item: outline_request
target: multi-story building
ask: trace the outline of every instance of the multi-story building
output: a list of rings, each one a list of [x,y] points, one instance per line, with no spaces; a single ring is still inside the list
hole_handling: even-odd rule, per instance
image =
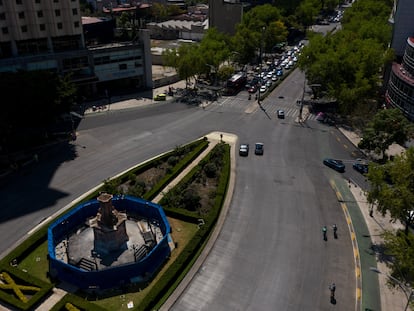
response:
[[[95,41],[93,46],[86,46],[84,36],[84,29],[90,21],[82,23],[79,0],[0,0],[0,72],[15,72],[21,70],[51,70],[62,74],[71,73],[73,81],[77,84],[83,95],[91,95],[104,90],[110,90],[113,84],[120,85],[120,84],[143,88],[151,88],[152,83],[150,41],[148,31],[141,29],[136,41],[113,44],[100,44]]]
[[[412,121],[414,121],[414,18],[414,1],[410,0],[395,0],[393,10],[389,21],[393,26],[391,46],[395,52],[396,60],[385,74],[385,81],[386,88],[385,99],[388,106],[398,108]]]
[[[385,96],[386,101],[388,105],[398,108],[412,121],[414,121],[414,37],[409,37],[407,43],[403,57],[402,64],[395,62],[392,65]]]

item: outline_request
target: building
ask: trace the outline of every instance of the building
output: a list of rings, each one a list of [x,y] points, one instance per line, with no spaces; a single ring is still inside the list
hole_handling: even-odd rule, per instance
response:
[[[241,22],[242,18],[243,10],[243,5],[240,0],[209,0],[209,28],[215,28],[219,31],[230,35],[234,35],[236,30],[236,25]]]
[[[384,79],[386,87],[385,96],[386,106],[398,108],[412,121],[414,121],[414,18],[414,2],[410,0],[395,0],[393,10],[389,20],[393,27],[391,44],[391,48],[395,51],[396,61],[392,63],[391,68],[386,71]]]
[[[397,57],[402,57],[406,44],[407,38],[414,35],[414,1],[410,0],[394,0],[394,6],[389,21],[393,25],[393,30],[391,44],[391,48],[394,50]]]
[[[113,43],[107,44],[98,40],[91,40],[90,33],[86,35],[88,42],[85,38],[85,28],[99,34],[99,26],[107,32],[108,22],[104,20],[81,19],[79,0],[34,0],[30,1],[18,0],[0,0],[0,72],[15,72],[21,70],[51,70],[63,75],[71,72],[73,81],[77,84],[80,91],[86,97],[120,86],[146,88],[152,88],[151,58],[149,32],[141,29],[135,41],[128,42]]]
[[[409,37],[406,42],[407,42],[401,65],[395,61],[392,65],[385,96],[386,103],[392,107],[398,108],[412,121],[414,121],[414,37]]]

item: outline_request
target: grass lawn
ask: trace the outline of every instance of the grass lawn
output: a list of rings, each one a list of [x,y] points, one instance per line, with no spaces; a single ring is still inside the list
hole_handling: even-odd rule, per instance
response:
[[[148,287],[143,290],[139,292],[130,293],[122,294],[99,300],[93,302],[108,310],[128,310],[127,304],[132,301],[135,307],[139,304],[140,300],[144,297],[150,288],[152,288],[162,276],[163,272],[172,264],[178,255],[184,248],[187,243],[194,235],[198,229],[197,225],[181,221],[176,219],[168,218],[170,224],[172,229],[172,234],[173,241],[177,243],[178,247],[172,251],[170,259],[161,270],[155,279],[151,283]]]
[[[32,253],[19,263],[18,267],[19,269],[28,273],[33,276],[46,282],[50,283],[50,281],[47,277],[47,273],[49,268],[47,257],[47,241],[44,242],[32,252]]]

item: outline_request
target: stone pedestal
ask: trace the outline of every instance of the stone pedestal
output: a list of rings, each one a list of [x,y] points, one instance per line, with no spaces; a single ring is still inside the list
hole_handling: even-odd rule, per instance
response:
[[[126,230],[126,224],[125,222],[127,218],[126,214],[118,211],[112,206],[112,195],[104,193],[97,198],[100,204],[99,210],[95,218],[91,221],[94,234],[94,251],[98,254],[108,254],[115,251],[124,250],[126,246],[125,244],[129,240]]]

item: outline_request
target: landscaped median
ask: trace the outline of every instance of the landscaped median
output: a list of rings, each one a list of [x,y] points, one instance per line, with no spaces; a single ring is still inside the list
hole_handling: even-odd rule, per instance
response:
[[[230,171],[230,145],[220,142],[172,189],[168,192],[160,202],[170,220],[176,248],[172,253],[170,258],[155,278],[148,286],[133,284],[120,289],[99,293],[79,293],[66,295],[52,310],[117,310],[128,303],[134,304],[134,310],[146,310],[160,306],[181,280],[202,249],[216,223],[226,194]],[[34,232],[30,237],[0,261],[1,280],[0,285],[0,298],[6,306],[9,305],[22,310],[30,310],[44,301],[58,283],[53,283],[49,278],[47,254],[47,228],[51,223],[47,223]],[[164,189],[207,148],[210,142],[205,137],[187,145],[178,147],[172,151],[144,163],[115,178],[106,180],[101,187],[86,197],[83,202],[97,197],[100,192],[130,194],[151,200]]]

